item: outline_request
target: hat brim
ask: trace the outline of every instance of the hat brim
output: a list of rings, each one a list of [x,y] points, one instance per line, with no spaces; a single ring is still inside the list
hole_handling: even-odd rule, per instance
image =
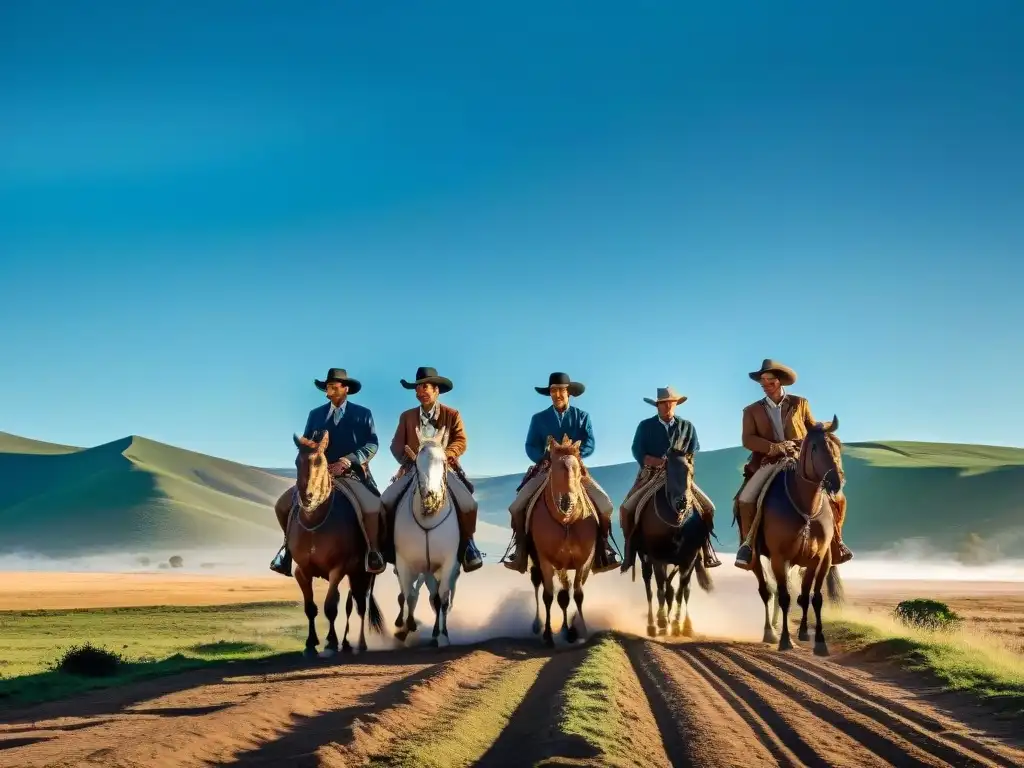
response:
[[[657,400],[644,397],[643,400],[650,405],[657,406],[661,402],[672,402],[676,404],[680,404],[684,402],[688,399],[688,396],[681,396],[677,398],[666,398]]]
[[[361,384],[358,380],[350,378],[346,379],[331,378],[325,381],[314,379],[314,384],[316,388],[322,391],[326,391],[326,384],[333,381],[344,384],[349,390],[348,394],[357,394],[361,389]]]
[[[584,393],[586,388],[584,384],[577,382],[570,382],[567,386],[569,396],[578,397]],[[550,396],[551,386],[546,386],[544,387],[535,387],[535,390],[540,394]],[[556,386],[564,386],[562,385],[553,385]]]
[[[401,385],[405,388],[411,390],[416,388],[419,384],[430,383],[436,385],[441,393],[447,393],[453,389],[453,384],[451,380],[445,377],[433,376],[409,382],[404,379],[400,380]]]
[[[784,386],[789,386],[795,383],[797,377],[795,371],[783,366],[768,368],[753,372],[748,374],[753,381],[759,382],[760,376],[766,373],[771,373],[775,374]]]

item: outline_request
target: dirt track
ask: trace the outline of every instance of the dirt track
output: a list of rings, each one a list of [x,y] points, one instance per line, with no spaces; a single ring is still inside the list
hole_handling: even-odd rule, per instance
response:
[[[352,657],[337,661],[276,661],[202,670],[7,714],[0,728],[0,764],[7,766],[110,766],[307,765],[346,766],[368,764],[522,766],[544,761],[547,765],[808,766],[1007,766],[1024,764],[1019,722],[986,720],[987,733],[978,730],[977,713],[939,711],[928,692],[907,690],[834,659],[818,659],[802,647],[787,655],[757,644],[709,641],[661,642],[618,636],[614,652],[621,661],[615,705],[598,728],[618,733],[610,751],[563,726],[559,714],[573,675],[595,652],[596,644],[547,652],[527,641],[494,641],[467,648],[405,650]],[[1012,730],[1018,731],[1017,745],[1009,747]]]

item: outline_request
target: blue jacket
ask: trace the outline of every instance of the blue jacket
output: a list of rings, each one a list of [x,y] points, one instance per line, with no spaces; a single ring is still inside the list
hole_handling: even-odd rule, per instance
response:
[[[369,462],[377,452],[379,443],[371,411],[367,408],[346,400],[344,415],[336,425],[332,419],[327,421],[331,406],[330,401],[310,411],[303,434],[307,439],[313,439],[313,432],[327,430],[330,434],[330,439],[325,457],[330,464],[347,457],[355,469]]]
[[[581,458],[585,459],[594,453],[595,447],[595,439],[589,414],[574,406],[570,405],[562,415],[560,424],[558,415],[552,406],[532,416],[525,444],[525,450],[530,460],[535,464],[541,461],[546,452],[547,440],[549,436],[560,442],[565,434],[571,441],[581,441]]]
[[[668,430],[656,414],[640,422],[637,427],[631,448],[632,454],[637,463],[643,466],[645,456],[660,458],[665,457],[670,446],[678,441],[684,453],[695,453],[700,451],[699,442],[696,431],[692,423],[675,415],[671,426]]]

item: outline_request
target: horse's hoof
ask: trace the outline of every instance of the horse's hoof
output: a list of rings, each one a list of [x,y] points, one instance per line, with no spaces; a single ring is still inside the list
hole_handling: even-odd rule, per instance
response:
[[[566,639],[568,643],[572,644],[577,642],[578,638],[578,630],[573,626],[568,629],[566,633]]]
[[[798,640],[801,641],[806,642],[810,640],[810,636],[808,630],[802,630],[798,632]]]
[[[431,638],[429,645],[435,648],[439,647],[439,641],[437,636]]]
[[[820,642],[815,642],[813,650],[814,655],[822,657],[826,657],[830,655],[827,645],[824,641]]]
[[[683,637],[694,637],[694,632],[693,627],[691,621],[687,618],[683,625],[682,632]]]
[[[776,633],[770,629],[766,629],[764,632],[762,642],[768,644],[773,644],[778,643],[779,639]]]
[[[545,645],[549,648],[554,648],[555,644],[553,636],[550,632],[545,632],[543,636],[543,640]]]
[[[782,637],[779,643],[778,648],[779,651],[786,651],[793,650],[794,647],[788,635]]]
[[[347,640],[343,642],[341,650],[343,654],[352,654],[353,649],[350,643]]]
[[[449,637],[445,634],[440,634],[435,640],[436,646],[440,648],[445,648],[450,646],[450,641]]]
[[[657,633],[657,628],[652,624],[647,625],[647,634],[651,637],[655,637]]]
[[[542,627],[542,623],[539,619],[535,619],[532,625],[532,630],[533,634],[537,635],[541,633]]]
[[[400,629],[394,633],[394,638],[400,642],[404,642],[409,634],[406,629]]]
[[[318,652],[316,646],[308,646],[303,650],[303,655],[307,658],[315,658],[318,656]]]
[[[396,628],[400,628],[404,626],[404,620],[402,616],[400,616],[395,620],[394,625]]]
[[[318,653],[319,658],[331,658],[337,655],[338,651],[336,648],[326,647]]]

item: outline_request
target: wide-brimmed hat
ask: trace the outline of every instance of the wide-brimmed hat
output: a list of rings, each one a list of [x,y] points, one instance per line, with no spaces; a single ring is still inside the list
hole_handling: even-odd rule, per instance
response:
[[[348,376],[346,369],[340,368],[330,368],[324,380],[313,379],[315,386],[322,391],[326,391],[326,385],[331,381],[339,382],[347,386],[349,390],[348,394],[357,394],[361,389],[361,383],[357,380]]]
[[[783,385],[788,386],[794,384],[797,379],[797,374],[793,369],[773,359],[764,359],[761,366],[760,370],[752,372],[748,374],[751,379],[755,381],[759,381],[761,375],[769,372],[775,374]]]
[[[666,387],[658,387],[655,399],[645,397],[643,398],[646,403],[656,406],[661,402],[673,402],[680,404],[687,400],[688,396],[680,395],[672,386]]]
[[[561,372],[552,372],[549,377],[548,387],[535,387],[535,390],[542,395],[550,395],[550,391],[553,386],[566,386],[568,389],[568,395],[577,397],[584,393],[585,389],[585,385],[581,383],[572,381],[567,373]]]
[[[417,369],[414,381],[409,382],[404,379],[400,380],[401,385],[407,389],[414,389],[417,385],[425,383],[431,383],[436,385],[441,393],[450,392],[453,388],[453,384],[450,379],[438,375],[436,369],[431,367],[419,367]]]

